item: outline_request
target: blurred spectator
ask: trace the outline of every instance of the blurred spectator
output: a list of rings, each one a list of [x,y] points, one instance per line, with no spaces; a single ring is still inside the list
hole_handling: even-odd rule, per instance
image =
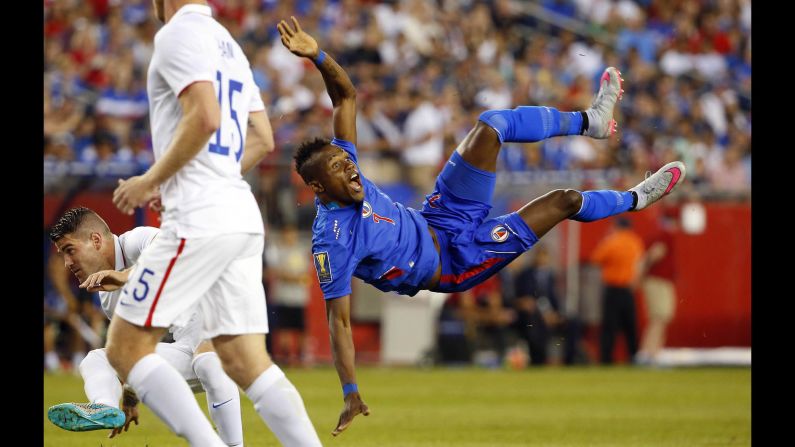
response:
[[[640,349],[636,356],[636,362],[640,364],[652,364],[656,363],[658,355],[665,345],[665,335],[666,327],[674,316],[676,304],[676,293],[675,286],[676,272],[674,236],[678,230],[678,217],[675,209],[667,207],[659,217],[659,227],[655,235],[649,242],[642,264],[642,283],[646,306],[648,322],[641,339]]]
[[[68,352],[71,358],[66,363],[70,369],[76,371],[87,351],[102,347],[104,344],[100,334],[104,334],[106,326],[106,319],[100,308],[98,296],[81,289],[76,293],[71,276],[64,266],[63,259],[60,254],[53,252],[48,258],[44,300],[44,357],[45,369],[50,372],[58,371],[61,367],[61,360],[57,350],[59,343],[65,345],[63,351]]]
[[[422,194],[429,194],[434,190],[435,178],[444,154],[443,141],[443,130],[445,123],[443,115],[433,102],[429,93],[425,90],[414,90],[410,91],[411,110],[404,126],[405,143],[402,155],[409,169],[407,172],[409,181],[414,188]]]
[[[543,365],[547,363],[548,355],[548,347],[552,332],[559,328],[563,322],[560,312],[560,305],[557,297],[555,272],[552,267],[549,252],[545,246],[535,246],[532,251],[535,256],[531,264],[519,271],[515,279],[515,298],[514,305],[517,315],[515,325],[521,338],[526,341],[530,355],[530,364],[535,365]]]
[[[634,300],[634,290],[639,282],[640,264],[644,251],[643,241],[631,228],[631,223],[628,219],[619,217],[614,220],[612,230],[597,246],[591,256],[591,261],[602,268],[602,280],[604,287],[600,341],[600,358],[602,364],[613,364],[613,352],[616,333],[621,332],[625,338],[629,358],[633,359],[638,351],[637,318]]]
[[[499,277],[495,276],[467,291],[450,294],[442,307],[437,337],[439,357],[442,363],[458,363],[471,360],[482,366],[495,367],[500,365],[507,349],[509,327],[515,317],[514,312],[506,307],[502,297]]]
[[[280,231],[278,237],[267,238],[269,245],[265,253],[268,277],[270,286],[269,303],[272,307],[273,326],[271,330],[274,340],[274,358],[289,365],[297,365],[301,363],[304,350],[305,308],[309,298],[309,285],[312,278],[310,274],[310,258],[307,254],[310,247],[305,244],[294,226],[287,226]]]

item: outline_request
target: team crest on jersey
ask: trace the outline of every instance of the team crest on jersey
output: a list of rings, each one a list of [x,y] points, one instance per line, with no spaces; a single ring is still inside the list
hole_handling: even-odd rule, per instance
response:
[[[313,256],[319,283],[327,283],[332,281],[332,273],[330,267],[330,262],[328,252],[321,252],[317,253],[314,253]]]
[[[492,229],[491,234],[492,239],[496,242],[503,242],[507,239],[509,235],[509,231],[505,226],[501,225],[497,225]]]
[[[362,211],[362,218],[367,218],[371,216],[372,214],[372,208],[370,204],[366,201],[363,202]]]

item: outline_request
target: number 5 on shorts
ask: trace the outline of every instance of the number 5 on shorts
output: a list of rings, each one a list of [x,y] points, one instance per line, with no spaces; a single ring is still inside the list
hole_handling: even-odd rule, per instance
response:
[[[153,276],[154,272],[146,268],[144,268],[140,276],[139,275],[138,283],[143,285],[142,295],[139,296],[139,290],[141,290],[140,286],[136,285],[135,289],[133,289],[133,298],[137,301],[143,301],[147,297],[149,290],[149,286],[147,282],[144,277],[148,274]]]

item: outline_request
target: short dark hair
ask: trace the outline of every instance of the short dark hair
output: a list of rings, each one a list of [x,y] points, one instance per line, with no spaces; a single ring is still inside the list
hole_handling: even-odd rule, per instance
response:
[[[331,140],[327,138],[316,137],[316,138],[304,142],[299,145],[294,156],[296,170],[305,182],[312,180],[304,170],[307,162],[312,156],[314,154],[331,144]]]
[[[49,232],[49,236],[52,242],[56,242],[68,234],[74,233],[79,230],[82,224],[89,218],[94,216],[100,220],[99,216],[91,209],[84,207],[71,208],[63,214],[55,224],[51,228]]]

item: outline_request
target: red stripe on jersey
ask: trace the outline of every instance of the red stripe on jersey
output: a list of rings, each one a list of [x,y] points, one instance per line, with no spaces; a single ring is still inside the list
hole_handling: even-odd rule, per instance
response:
[[[182,252],[184,248],[186,240],[182,238],[176,254],[174,258],[172,258],[168,266],[163,279],[158,290],[151,307],[146,321],[143,327],[151,327],[151,325],[153,314],[165,284],[176,261],[179,256]]]
[[[447,283],[459,284],[476,275],[485,271],[494,265],[503,260],[503,258],[488,258],[480,264],[458,275],[450,274],[442,275],[440,279],[440,283],[449,284]]]
[[[394,220],[391,219],[386,217],[381,216],[373,212],[373,216],[374,222],[378,223],[380,221],[384,221],[390,223],[394,225],[395,224]]]

